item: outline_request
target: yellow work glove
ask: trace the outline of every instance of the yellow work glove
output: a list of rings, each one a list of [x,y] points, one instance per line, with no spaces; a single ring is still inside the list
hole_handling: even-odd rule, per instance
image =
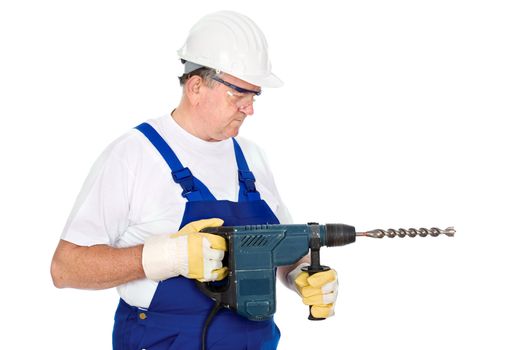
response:
[[[334,309],[338,291],[338,281],[336,271],[331,269],[326,271],[316,273],[310,276],[306,272],[301,270],[302,266],[307,266],[310,264],[303,263],[289,273],[287,278],[291,286],[293,286],[297,292],[302,298],[304,304],[312,306],[311,311],[312,315],[317,318],[326,318],[334,315]]]
[[[226,247],[225,239],[221,236],[199,232],[206,227],[217,227],[223,225],[223,219],[212,218],[191,222],[184,226],[181,230],[174,234],[150,236],[145,240],[142,255],[142,263],[145,274],[148,279],[159,281],[181,275],[187,278],[196,279],[202,282],[207,281],[222,280],[227,274],[227,268],[222,266],[222,261]]]

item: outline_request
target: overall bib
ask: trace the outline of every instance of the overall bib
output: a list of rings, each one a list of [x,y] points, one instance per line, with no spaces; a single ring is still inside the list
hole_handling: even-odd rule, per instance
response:
[[[200,350],[201,333],[207,316],[214,305],[213,301],[198,290],[194,281],[180,276],[159,282],[150,306],[147,310],[128,305],[121,299],[115,315],[115,323],[113,333],[113,349],[118,350],[146,349],[157,350]],[[223,200],[216,200],[204,184],[192,175],[191,171],[182,165],[173,151],[151,125],[144,123],[137,127],[154,145],[171,168],[174,181],[182,187],[182,194],[187,200],[181,227],[192,221],[209,218],[220,218],[224,220],[224,226],[262,224],[279,224],[278,220],[267,204],[260,196],[255,186],[255,177],[249,169],[241,149],[236,140],[232,138],[238,170],[239,182],[239,191],[238,202]],[[207,350],[275,350],[280,337],[280,331],[272,319],[265,321],[250,321],[223,307],[214,317],[208,329],[207,340]]]

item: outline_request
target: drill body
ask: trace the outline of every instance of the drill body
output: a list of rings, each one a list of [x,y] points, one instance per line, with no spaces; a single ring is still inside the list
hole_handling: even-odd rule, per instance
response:
[[[205,228],[203,232],[220,235],[225,238],[228,248],[223,262],[229,269],[229,276],[222,281],[205,283],[197,282],[200,290],[222,306],[226,307],[251,320],[265,320],[272,317],[276,309],[276,267],[294,264],[311,251],[311,265],[306,271],[312,274],[327,268],[320,265],[319,258],[319,249],[323,246],[335,246],[348,244],[355,241],[356,234],[354,226],[339,224],[332,224],[320,225],[316,223],[293,225],[255,225]]]

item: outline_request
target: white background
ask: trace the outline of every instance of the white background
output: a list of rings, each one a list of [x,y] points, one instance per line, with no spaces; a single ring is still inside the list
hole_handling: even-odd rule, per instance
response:
[[[524,148],[525,38],[524,11],[519,1],[324,1],[311,2],[185,1],[3,1],[0,6],[0,33],[1,199],[2,347],[18,349],[110,349],[112,318],[117,299],[116,291],[55,290],[49,275],[50,260],[76,196],[94,160],[108,143],[141,121],[170,112],[181,96],[176,77],[182,72],[176,54],[192,24],[206,13],[222,9],[233,9],[252,17],[268,36],[274,72],[286,82],[285,88],[265,90],[241,133],[266,149],[278,186],[297,223],[312,221],[349,223],[361,229],[415,226],[457,227],[456,238],[363,239],[350,246],[322,250],[322,260],[340,273],[340,292],[335,317],[323,322],[306,321],[307,309],[294,294],[279,286],[277,321],[282,331],[281,349],[513,349],[525,349],[524,224]]]

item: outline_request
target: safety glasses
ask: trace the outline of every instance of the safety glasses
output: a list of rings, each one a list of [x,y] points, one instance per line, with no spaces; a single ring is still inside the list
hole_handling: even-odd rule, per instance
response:
[[[233,84],[223,80],[215,75],[212,79],[230,88],[235,91],[227,91],[228,95],[238,107],[242,107],[248,104],[252,104],[255,100],[255,96],[259,96],[262,91],[255,91],[247,89],[242,88]]]

